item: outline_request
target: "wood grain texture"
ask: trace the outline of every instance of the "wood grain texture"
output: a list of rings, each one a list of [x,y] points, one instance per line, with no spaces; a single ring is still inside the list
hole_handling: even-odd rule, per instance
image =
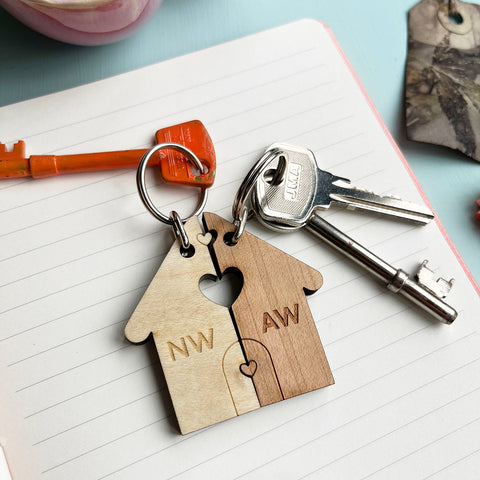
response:
[[[323,280],[319,272],[247,232],[243,234],[237,245],[229,246],[224,241],[225,234],[233,231],[234,227],[231,223],[212,213],[204,213],[204,222],[208,231],[215,231],[217,236],[212,245],[220,274],[233,267],[240,269],[244,278],[244,288],[231,308],[241,339],[250,339],[242,344],[248,360],[256,360],[259,370],[252,376],[261,406],[278,400],[278,391],[271,390],[269,394],[258,394],[269,390],[268,385],[275,385],[275,379],[270,377],[275,374],[283,399],[333,384],[334,380],[306,299],[306,293],[312,293],[320,288]],[[258,342],[268,350],[275,372],[270,371],[270,376],[268,380],[260,375],[264,360],[259,357]]]
[[[263,406],[283,400],[284,398],[273,360],[266,346],[257,340],[252,338],[242,338],[241,341],[246,356],[248,360],[247,364],[242,365],[241,371],[245,375],[249,371],[253,380],[260,405]],[[254,361],[253,369],[251,365]]]
[[[258,342],[250,339],[242,339],[241,343],[245,349],[246,344],[249,351],[253,356],[239,363],[239,358],[237,353],[231,349],[228,349],[224,357],[223,366],[228,385],[238,414],[245,413],[250,406],[249,399],[245,399],[243,384],[244,378],[255,379],[254,381],[259,404],[263,406],[283,399],[280,387],[275,372],[273,364],[267,349]],[[238,371],[243,372],[239,383]],[[240,346],[240,342],[237,342],[236,346]]]
[[[196,253],[190,258],[182,257],[178,243],[174,243],[125,328],[125,335],[131,342],[138,343],[145,341],[152,332],[182,434],[188,433],[260,407],[252,380],[241,373],[239,367],[245,360],[228,308],[213,303],[202,294],[199,288],[199,280],[205,275],[216,275],[208,248],[208,238],[203,236],[198,220],[195,216],[184,225]],[[228,379],[225,374],[223,359],[227,349],[229,353],[229,365],[238,367],[228,369]],[[229,383],[234,385],[235,398],[231,393]]]

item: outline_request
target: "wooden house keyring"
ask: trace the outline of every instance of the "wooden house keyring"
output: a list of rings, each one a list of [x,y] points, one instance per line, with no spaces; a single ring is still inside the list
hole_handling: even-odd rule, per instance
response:
[[[206,190],[202,188],[202,200],[197,210],[185,223],[174,211],[168,218],[154,206],[145,188],[145,171],[149,158],[159,149],[172,148],[182,153],[202,171],[202,164],[190,150],[175,144],[160,144],[149,151],[141,160],[137,173],[137,184],[141,198],[150,213],[163,222],[171,224],[177,238],[124,329],[127,339],[135,343],[143,343],[152,335],[164,373],[181,432],[185,434],[281,400],[335,383],[305,297],[305,292],[312,293],[322,286],[322,277],[319,272],[247,232],[234,244],[228,241],[236,226],[212,213],[204,213],[204,225],[215,234],[204,233],[197,218],[206,203]],[[200,292],[199,283],[204,276],[220,276],[231,267],[240,270],[244,279],[242,291],[230,309],[212,302]]]

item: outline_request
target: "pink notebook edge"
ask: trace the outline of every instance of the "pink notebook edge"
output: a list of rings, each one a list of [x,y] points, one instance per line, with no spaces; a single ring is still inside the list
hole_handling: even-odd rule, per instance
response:
[[[349,60],[342,49],[334,34],[328,25],[321,21],[319,21],[330,36],[337,50],[340,54],[365,98],[371,110],[375,116],[378,122],[394,149],[414,183],[422,198],[425,203],[435,215],[435,221],[441,232],[474,288],[476,292],[480,295],[480,288],[465,262],[461,256],[440,220],[412,169],[398,146],[364,87]]]

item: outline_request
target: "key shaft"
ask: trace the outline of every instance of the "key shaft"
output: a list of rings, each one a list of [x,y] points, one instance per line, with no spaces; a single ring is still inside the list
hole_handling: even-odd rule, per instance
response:
[[[369,191],[360,189],[350,186],[346,182],[340,181],[342,183],[346,183],[345,186],[333,183],[325,187],[330,201],[327,207],[331,204],[351,210],[357,209],[384,215],[388,215],[420,224],[425,224],[431,221],[434,217],[433,213],[425,206],[413,204],[392,196],[381,196]]]
[[[410,278],[407,273],[390,265],[363,246],[345,234],[315,213],[306,224],[306,228],[319,238],[369,271],[379,279],[386,283],[388,289],[394,293],[398,293],[412,301],[440,321],[447,324],[451,324],[457,316],[457,312],[449,305]]]

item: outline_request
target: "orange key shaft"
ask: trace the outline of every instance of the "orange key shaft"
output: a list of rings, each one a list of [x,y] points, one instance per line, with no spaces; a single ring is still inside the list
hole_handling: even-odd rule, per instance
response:
[[[26,159],[25,154],[25,142],[21,140],[15,144],[11,152],[6,151],[6,146],[0,143],[0,178],[15,178],[28,176],[39,178],[68,173],[137,167],[141,158],[148,149],[141,149],[83,154],[61,155],[33,155]],[[196,120],[161,129],[156,132],[157,143],[169,142],[180,143],[193,151],[206,167],[204,172],[197,172],[192,167],[189,161],[180,153],[170,150],[162,150],[150,160],[149,166],[160,165],[162,176],[167,183],[174,183],[207,187],[212,185],[215,177],[216,163],[215,153],[212,142],[206,129],[200,121]]]
[[[130,150],[111,152],[103,152],[84,154],[62,155],[33,155],[28,158],[25,157],[25,141],[20,141],[15,144],[12,152],[8,152],[0,150],[0,178],[10,178],[30,176],[34,178],[41,178],[65,173],[82,172],[96,170],[105,170],[123,168],[136,167],[147,149]],[[160,163],[160,157],[152,159],[151,165]]]

